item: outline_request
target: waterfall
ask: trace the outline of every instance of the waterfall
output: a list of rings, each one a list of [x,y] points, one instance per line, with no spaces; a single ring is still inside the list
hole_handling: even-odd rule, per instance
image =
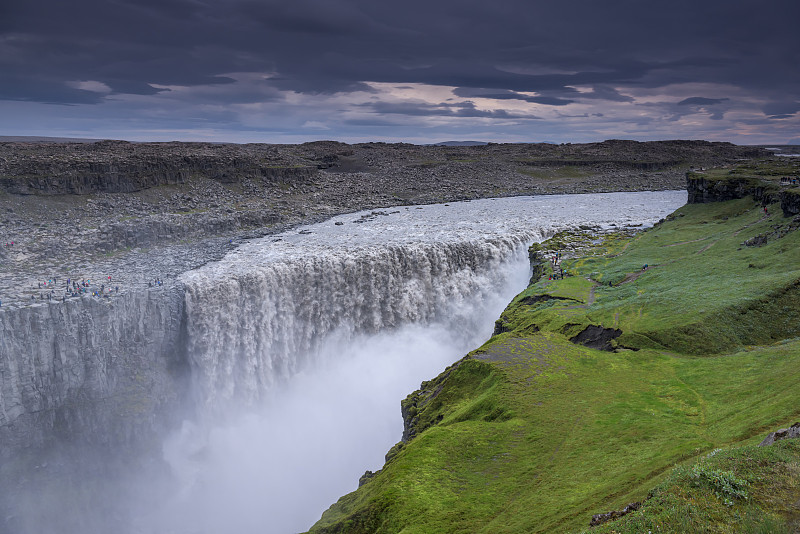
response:
[[[478,326],[476,317],[467,310],[498,292],[507,273],[502,266],[512,260],[524,261],[526,244],[543,237],[541,231],[529,231],[515,235],[451,243],[428,243],[321,250],[311,255],[295,256],[255,265],[249,270],[231,269],[232,262],[218,263],[186,274],[183,279],[186,288],[187,350],[192,366],[198,400],[207,411],[214,412],[233,402],[239,407],[257,402],[279,381],[288,379],[319,359],[321,346],[333,335],[340,341],[351,339],[358,334],[372,334],[411,324],[430,324],[444,321],[453,332],[474,332]]]
[[[571,226],[607,227],[651,224],[685,203],[685,191],[496,199],[353,214],[243,244],[218,261],[182,274],[175,286],[132,292],[106,304],[87,299],[0,312],[0,440],[10,461],[0,462],[0,533],[95,532],[145,533],[289,532],[307,529],[334,500],[355,489],[362,472],[381,468],[384,454],[402,435],[399,400],[489,337],[495,319],[528,279],[527,245]],[[120,452],[142,435],[163,446],[156,454]],[[25,457],[25,448],[51,444],[49,461]]]
[[[384,453],[401,438],[402,422],[397,404],[404,396],[490,336],[495,318],[528,278],[527,244],[544,236],[540,231],[529,230],[490,239],[319,250],[310,256],[284,251],[274,255],[273,242],[265,240],[245,253],[184,275],[187,341],[197,401],[206,415],[186,425],[165,444],[165,456],[179,484],[150,519],[161,528],[178,532],[260,532],[267,523],[274,532],[306,530],[329,504],[356,487],[359,474],[382,467]]]

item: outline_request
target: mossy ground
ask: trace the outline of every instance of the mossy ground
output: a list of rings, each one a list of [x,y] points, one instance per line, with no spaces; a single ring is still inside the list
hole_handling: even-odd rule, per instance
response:
[[[675,468],[666,480],[652,491],[639,512],[584,532],[596,534],[636,534],[645,532],[680,533],[703,532],[726,534],[787,534],[800,531],[800,440],[785,440],[768,447],[747,446],[711,452],[696,463]]]
[[[655,491],[642,510],[624,518],[621,532],[739,532],[784,532],[792,520],[789,500],[797,498],[800,446],[786,443],[766,450],[748,447],[712,455],[699,467],[671,468],[691,462],[719,448],[758,443],[765,434],[800,418],[800,232],[791,232],[758,248],[741,245],[749,238],[788,223],[774,205],[767,214],[749,198],[725,203],[685,206],[658,226],[629,240],[608,236],[578,258],[562,262],[570,276],[562,280],[539,280],[514,299],[502,316],[505,329],[450,371],[436,397],[419,409],[418,418],[430,426],[399,450],[385,468],[359,490],[339,499],[313,528],[314,532],[450,533],[455,532],[571,532],[586,527],[593,514],[618,509]],[[615,352],[601,352],[568,341],[589,324],[622,329]],[[749,499],[719,497],[706,482],[731,475],[747,481]],[[616,532],[616,523],[597,532]],[[790,474],[775,483],[777,472]],[[546,294],[560,299],[535,299]]]

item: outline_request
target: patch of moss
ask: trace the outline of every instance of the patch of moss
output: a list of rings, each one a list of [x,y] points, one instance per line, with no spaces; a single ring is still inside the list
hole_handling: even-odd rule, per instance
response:
[[[583,532],[596,534],[656,532],[704,532],[726,534],[741,533],[788,534],[800,528],[800,508],[795,500],[800,493],[800,440],[786,440],[767,447],[749,446],[715,451],[692,465],[681,466],[672,471],[666,480],[651,491],[640,510],[611,523]]]

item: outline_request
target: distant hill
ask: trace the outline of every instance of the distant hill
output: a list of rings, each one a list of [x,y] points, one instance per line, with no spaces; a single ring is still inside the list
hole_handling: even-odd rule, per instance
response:
[[[760,145],[760,147],[770,151],[779,156],[795,156],[800,155],[800,144],[790,144],[786,145]]]
[[[427,146],[480,146],[487,145],[487,142],[479,141],[446,141],[432,144]]]
[[[0,142],[16,142],[39,143],[91,143],[101,141],[101,139],[77,138],[56,137],[36,136],[0,136]]]

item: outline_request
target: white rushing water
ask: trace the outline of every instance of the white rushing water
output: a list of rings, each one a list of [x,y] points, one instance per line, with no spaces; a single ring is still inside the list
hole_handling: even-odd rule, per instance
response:
[[[489,337],[494,321],[513,296],[524,288],[528,277],[527,246],[564,228],[585,225],[604,227],[651,224],[685,203],[685,191],[522,197],[381,210],[341,216],[325,222],[246,243],[220,261],[185,274],[188,351],[199,418],[166,441],[164,452],[178,486],[161,505],[139,516],[141,532],[293,532],[306,530],[337,497],[354,490],[363,471],[380,469],[384,454],[401,436],[400,400]]]

